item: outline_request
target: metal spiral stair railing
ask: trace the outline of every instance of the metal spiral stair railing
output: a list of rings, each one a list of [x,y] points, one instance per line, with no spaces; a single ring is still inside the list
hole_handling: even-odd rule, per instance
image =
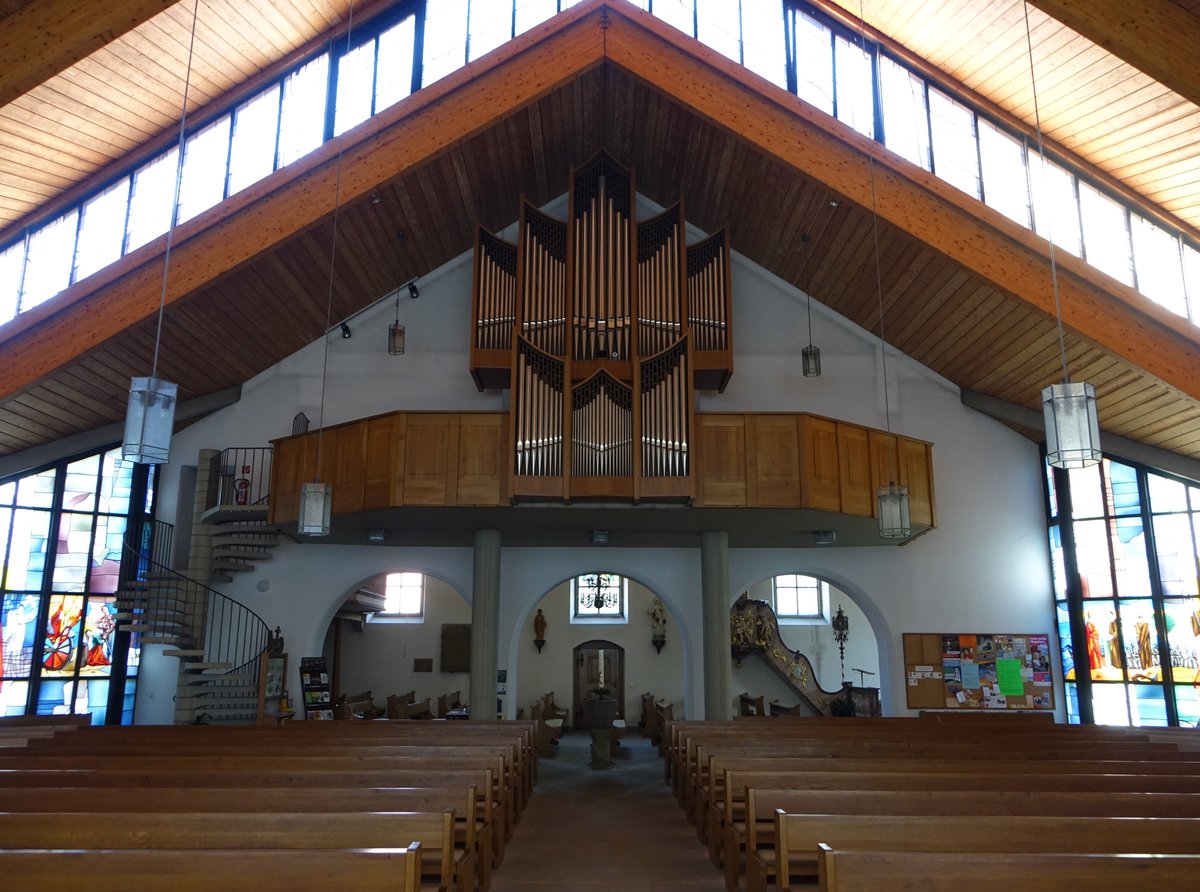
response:
[[[130,550],[137,563],[137,573],[119,590],[117,618],[121,628],[139,636],[141,644],[166,644],[165,655],[180,659],[180,667],[175,716],[177,722],[252,722],[257,718],[258,662],[271,632],[265,621],[250,608],[195,580],[174,571],[152,557]]]

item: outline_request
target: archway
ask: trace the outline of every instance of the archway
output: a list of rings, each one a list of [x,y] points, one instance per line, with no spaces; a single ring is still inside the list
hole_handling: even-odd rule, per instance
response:
[[[826,576],[801,570],[764,577],[744,590],[749,598],[769,603],[774,611],[780,639],[787,649],[804,655],[811,664],[816,687],[830,694],[837,694],[847,682],[857,687],[880,688],[882,663],[878,638],[869,617],[848,592]],[[747,692],[780,710],[798,706],[803,713],[810,709],[766,661],[747,657],[734,666],[731,682],[733,693]],[[835,637],[832,621],[840,609],[849,631],[843,646]]]
[[[606,669],[606,681],[619,705],[617,714],[626,718],[631,728],[639,721],[643,693],[673,703],[681,714],[686,696],[684,649],[679,625],[668,619],[664,643],[655,644],[651,613],[657,594],[637,580],[619,573],[591,572],[563,579],[548,589],[531,607],[519,630],[516,645],[516,683],[508,687],[508,696],[514,698],[513,709],[528,715],[531,704],[552,691],[557,705],[569,711],[567,722],[573,727],[587,689],[577,690],[580,648],[589,645],[622,655],[620,688],[613,687]],[[604,608],[606,612],[578,611],[579,580],[599,576],[617,577],[621,602]],[[541,649],[535,643],[538,634],[534,623],[540,609],[543,625]],[[590,590],[593,606],[596,592]]]
[[[383,710],[390,696],[420,704],[427,700],[431,714],[440,715],[449,699],[466,700],[470,686],[470,641],[471,607],[461,593],[441,579],[407,564],[364,578],[342,594],[339,606],[327,626],[322,651],[330,668],[334,696],[368,694],[376,707]]]

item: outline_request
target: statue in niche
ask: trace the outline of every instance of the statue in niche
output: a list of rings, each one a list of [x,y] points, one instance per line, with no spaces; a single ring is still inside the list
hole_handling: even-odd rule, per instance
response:
[[[535,636],[534,642],[540,654],[545,642],[545,635],[547,623],[541,608],[538,608],[533,621]]]
[[[655,638],[661,638],[665,636],[665,632],[667,619],[665,607],[660,598],[656,596],[653,600],[650,607],[647,611],[651,621],[652,629],[652,636]]]

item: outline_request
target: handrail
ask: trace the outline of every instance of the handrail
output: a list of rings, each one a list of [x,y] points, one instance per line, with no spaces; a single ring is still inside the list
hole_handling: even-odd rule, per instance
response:
[[[170,525],[154,521],[153,548],[127,549],[137,557],[136,583],[140,583],[146,593],[146,604],[131,610],[134,623],[145,623],[149,632],[175,638],[178,649],[203,650],[203,662],[229,664],[226,674],[234,674],[255,664],[266,646],[270,631],[269,626],[254,610],[214,589],[171,569],[159,560],[164,552],[158,544],[159,536],[165,532],[169,535]]]
[[[248,507],[253,506],[266,507],[269,502],[272,455],[272,447],[230,447],[213,456],[210,471],[206,510],[222,506]]]

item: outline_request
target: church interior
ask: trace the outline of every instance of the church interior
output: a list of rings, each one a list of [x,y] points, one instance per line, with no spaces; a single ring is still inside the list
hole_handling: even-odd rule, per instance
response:
[[[569,864],[535,858],[519,818],[550,834],[577,795],[609,796],[602,777],[647,786],[686,832],[653,845],[701,859],[700,871],[605,878],[605,846],[589,854],[578,888],[788,888],[785,829],[806,840],[799,790],[844,756],[856,727],[864,772],[897,776],[862,789],[878,809],[910,786],[1014,803],[975,813],[969,870],[1030,870],[1051,885],[1093,868],[1121,887],[1139,869],[1167,882],[1193,868],[1191,730],[1200,719],[1200,2],[1149,0],[1133,11],[1116,0],[244,0],[0,1],[0,739],[18,772],[92,771],[80,786],[122,783],[108,760],[212,760],[273,782],[266,760],[292,766],[278,812],[353,812],[290,798],[306,772],[345,775],[386,754],[414,790],[503,746],[480,801],[384,810],[450,813],[458,828],[411,825],[423,851],[317,865],[271,840],[253,874],[277,872],[280,888],[380,871],[419,889],[437,851],[444,888],[555,888]],[[915,861],[855,860],[865,843],[794,852],[797,884],[883,876],[955,883],[953,858],[920,863],[927,837],[956,838],[948,793],[939,831],[894,843]],[[1047,758],[1041,812],[1016,811],[1021,784],[951,767],[959,747],[1006,765],[1009,751]],[[1095,747],[1136,780],[1080,782],[1070,754]],[[926,759],[940,737],[945,784],[870,760]],[[1149,816],[1172,823],[1107,842],[1105,821]],[[96,867],[95,863],[22,865],[30,882]],[[1080,849],[1061,827],[1086,806],[1095,822]],[[0,779],[0,811],[35,813],[32,802]],[[203,869],[141,865],[128,845],[117,873]],[[1114,868],[1109,855],[1133,850],[1163,859]],[[591,829],[598,839],[632,819],[615,811]],[[988,821],[1037,814],[1014,833]],[[160,813],[186,810],[163,792]]]

